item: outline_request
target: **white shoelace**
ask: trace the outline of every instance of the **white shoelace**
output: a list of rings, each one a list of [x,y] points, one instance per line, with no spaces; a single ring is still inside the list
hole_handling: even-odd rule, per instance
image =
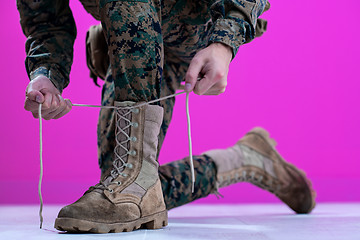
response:
[[[186,93],[186,110],[187,120],[188,132],[189,152],[190,166],[191,172],[192,188],[191,186],[192,193],[194,192],[195,176],[194,172],[194,168],[192,152],[191,129],[190,119],[189,106],[189,93],[183,92],[177,93],[170,95],[154,100],[137,105],[135,107],[139,107],[153,103],[154,103]],[[42,128],[42,116],[41,112],[42,108],[42,104],[39,104],[39,141],[40,149],[39,153],[40,155],[40,174],[39,178],[38,191],[40,202],[40,208],[39,212],[40,222],[40,229],[42,228],[43,222],[42,209],[43,211],[43,202],[41,190],[43,174],[43,160],[42,156],[43,151]],[[115,109],[118,107],[112,106],[91,105],[83,104],[72,104],[73,106],[86,107],[104,108],[111,109]]]

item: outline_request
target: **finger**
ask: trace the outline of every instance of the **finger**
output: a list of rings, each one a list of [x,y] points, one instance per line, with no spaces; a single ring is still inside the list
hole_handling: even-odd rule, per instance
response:
[[[198,57],[194,57],[191,61],[188,69],[186,74],[185,81],[185,91],[187,92],[191,92],[194,88],[198,79],[204,64],[203,58]]]
[[[45,98],[44,99],[44,95],[39,91],[35,90],[31,90],[27,92],[26,95],[24,106],[24,109],[28,111],[35,112],[33,111],[38,111],[38,109],[39,103],[43,103]]]
[[[50,109],[52,105],[53,99],[53,94],[51,93],[45,93],[44,97],[44,101],[42,107],[42,108],[44,111],[45,113],[45,111]]]
[[[32,89],[26,93],[26,97],[30,100],[38,103],[43,103],[45,98],[44,99],[44,95],[41,92],[37,90]]]
[[[226,88],[227,82],[223,80],[224,81],[221,81],[217,83],[210,88],[204,93],[202,94],[205,95],[218,95],[225,92]]]
[[[66,99],[65,102],[66,102],[66,106],[64,110],[54,117],[53,119],[57,119],[64,116],[65,115],[72,109],[72,102],[71,104],[70,100]]]
[[[207,90],[211,88],[213,84],[207,76],[205,76],[205,77],[201,79],[201,80],[197,82],[194,89],[194,93],[199,95],[203,95]]]
[[[34,118],[39,118],[39,117],[38,113],[34,113],[34,111],[32,114]]]
[[[51,119],[60,112],[63,110],[60,108],[65,108],[66,106],[66,104],[60,94],[53,94],[52,99],[51,106],[43,111],[42,110],[43,115],[43,117],[45,120],[49,120]],[[62,100],[63,103],[61,103],[61,100]],[[61,99],[59,98],[61,97]]]
[[[196,84],[194,91],[196,94],[203,95],[209,95],[208,92],[212,88],[212,92],[216,92],[211,94],[216,94],[217,89],[220,92],[217,94],[221,94],[222,89],[226,88],[227,80],[227,74],[226,69],[220,68],[212,67],[208,65],[204,69],[206,73],[204,78]]]
[[[25,99],[24,108],[26,111],[30,111],[32,112],[36,111],[37,113],[38,109],[39,103],[31,100],[27,97]]]
[[[52,98],[57,100],[54,100],[51,108],[54,111],[50,111],[44,114],[44,119],[47,120],[48,120],[52,119],[64,110],[67,106],[67,105],[64,99],[59,95],[55,96]],[[55,102],[59,101],[58,102],[58,103]]]
[[[225,92],[226,90],[226,88],[218,89],[219,88],[214,89],[212,88],[210,89],[202,95],[219,95]]]
[[[58,95],[59,94],[52,94],[51,101],[51,103],[49,107],[47,109],[45,105],[44,109],[43,107],[44,111],[41,111],[45,114],[44,115],[50,114],[55,111],[56,111],[59,106],[59,102],[60,102]]]

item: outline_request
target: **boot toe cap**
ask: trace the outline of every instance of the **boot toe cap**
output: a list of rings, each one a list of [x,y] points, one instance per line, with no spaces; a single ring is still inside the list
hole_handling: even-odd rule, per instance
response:
[[[63,207],[58,214],[58,218],[68,218],[88,221],[102,223],[114,223],[130,221],[136,220],[140,217],[141,213],[137,204],[131,203],[127,203],[113,204],[109,202],[105,203],[87,202],[83,204],[81,203],[76,203]]]
[[[82,213],[83,211],[78,207],[70,205],[63,207],[58,214],[58,218],[81,218]]]

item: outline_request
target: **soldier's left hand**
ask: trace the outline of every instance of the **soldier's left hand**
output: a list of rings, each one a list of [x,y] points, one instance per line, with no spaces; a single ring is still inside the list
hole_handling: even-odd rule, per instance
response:
[[[207,48],[203,49],[197,53],[191,61],[188,70],[186,74],[185,83],[185,91],[188,92],[195,91],[193,92],[199,95],[218,95],[224,92],[226,88],[227,84],[227,78],[229,67],[232,57],[232,51],[230,47],[224,44],[220,43],[211,43]]]

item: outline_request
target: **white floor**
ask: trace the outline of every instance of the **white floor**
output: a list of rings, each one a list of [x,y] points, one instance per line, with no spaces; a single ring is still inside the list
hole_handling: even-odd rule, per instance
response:
[[[360,203],[348,203],[344,204],[318,204],[312,214],[306,215],[295,215],[286,206],[277,204],[235,205],[190,205],[178,208],[169,212],[169,225],[162,230],[139,230],[128,233],[94,234],[67,234],[56,231],[53,227],[54,220],[61,206],[46,205],[44,209],[44,230],[39,230],[38,206],[0,206],[0,240],[7,240],[53,240],[63,239],[88,240],[94,239],[98,240],[105,239],[109,240],[116,239],[150,239],[163,240],[184,239],[188,240],[197,239],[213,239],[220,240],[224,239],[251,240],[269,239],[284,240],[360,240]]]

